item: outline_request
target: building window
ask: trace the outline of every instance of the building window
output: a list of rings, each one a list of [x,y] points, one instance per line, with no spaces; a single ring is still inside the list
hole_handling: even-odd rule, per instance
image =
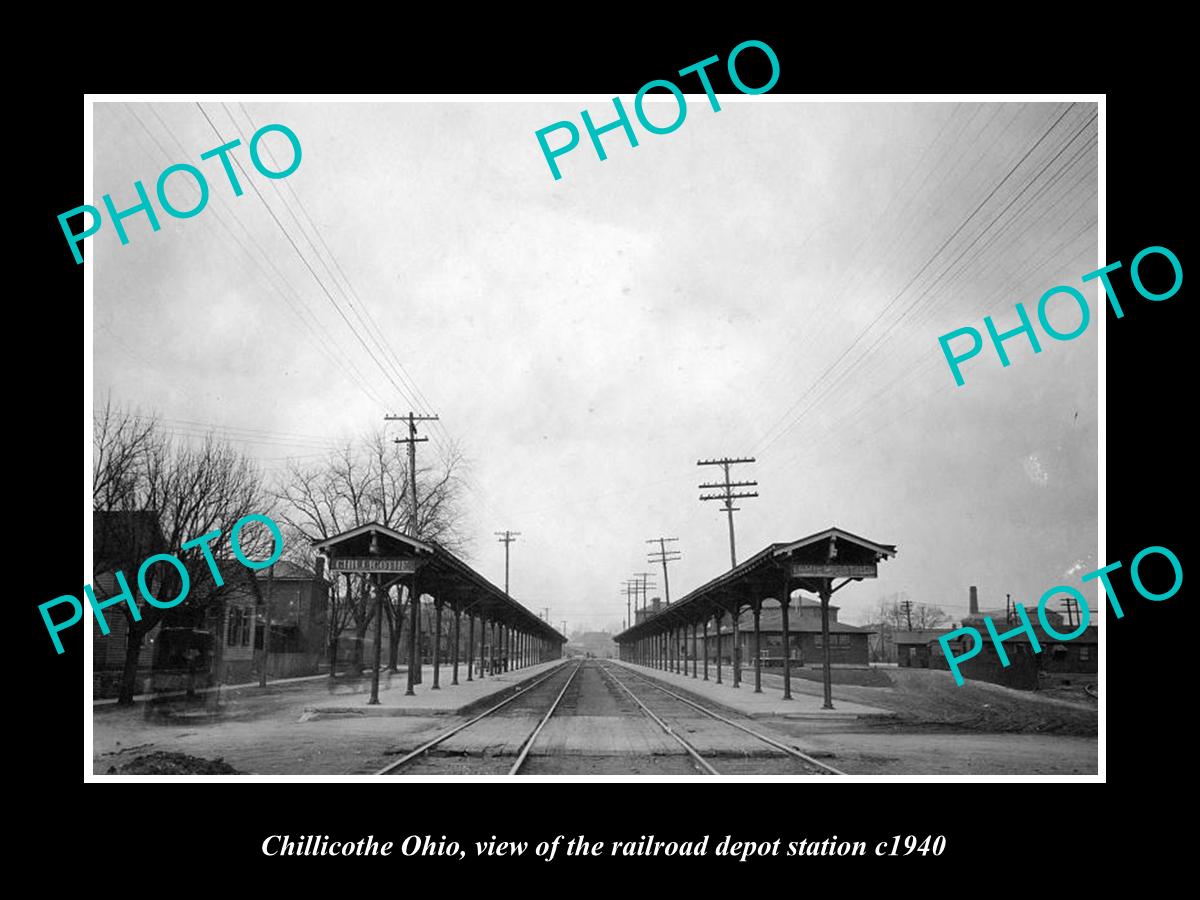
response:
[[[847,633],[835,633],[830,635],[831,639],[830,644],[831,647],[850,647],[850,635]],[[814,646],[818,648],[823,648],[823,635],[819,632],[814,635]]]
[[[251,634],[250,614],[244,607],[234,606],[229,608],[226,636],[226,647],[245,647],[249,645]]]
[[[1079,661],[1089,661],[1091,658],[1091,647],[1084,645],[1079,647]]]

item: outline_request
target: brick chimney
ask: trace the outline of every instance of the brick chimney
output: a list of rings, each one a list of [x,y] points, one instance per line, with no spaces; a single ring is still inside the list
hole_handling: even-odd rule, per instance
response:
[[[977,587],[972,585],[969,589],[969,613],[976,616],[979,612]]]
[[[314,569],[316,580],[323,580],[325,565],[325,557],[319,554],[315,557]]]

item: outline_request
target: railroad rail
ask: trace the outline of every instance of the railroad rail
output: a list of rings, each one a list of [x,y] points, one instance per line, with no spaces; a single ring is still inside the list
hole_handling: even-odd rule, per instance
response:
[[[372,774],[379,776],[395,774],[402,768],[452,737],[497,712],[523,695],[536,688],[561,672],[568,661],[564,660],[562,664],[553,668],[543,676],[519,688],[510,696],[468,720],[446,730]],[[537,725],[522,744],[516,761],[506,774],[515,776],[524,764],[531,748],[547,722],[551,718],[576,675],[582,667],[582,662],[578,662],[574,669]]]
[[[663,686],[632,671],[624,670],[633,678],[717,721],[724,723],[761,741],[817,770],[817,774],[832,775],[843,775],[847,774],[769,736],[732,720]],[[599,667],[610,679],[630,696],[644,713],[684,747],[693,760],[706,774],[715,775],[720,774],[702,755],[694,746],[649,709],[629,688],[625,683],[614,675],[610,666],[603,664]]]

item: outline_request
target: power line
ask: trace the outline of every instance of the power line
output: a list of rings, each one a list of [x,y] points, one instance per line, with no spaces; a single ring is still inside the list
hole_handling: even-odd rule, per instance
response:
[[[1071,103],[1054,121],[1029,148],[1013,167],[1009,170],[974,209],[926,260],[917,271],[830,365],[811,383],[809,387],[788,409],[780,419],[788,419],[819,383],[832,371],[899,300],[955,238],[961,233],[1037,148],[1049,135],[1076,104]],[[760,442],[760,449],[766,449],[794,426],[798,418],[768,441]]]
[[[282,298],[289,311],[309,332],[318,348],[374,403],[383,405],[382,399],[378,397],[354,364],[352,357],[344,361],[326,346],[322,335],[299,313],[302,308],[319,328],[321,325],[319,318],[309,309],[307,304],[275,264],[270,255],[258,242],[252,233],[219,195],[214,195],[219,205],[213,207],[213,218],[225,231],[228,237],[250,260],[270,287]],[[238,225],[287,289],[294,295],[298,308],[234,232],[222,214],[222,208]],[[137,113],[132,104],[125,104],[127,110],[169,161],[173,158]],[[179,138],[157,111],[152,104],[146,104],[150,111],[182,152],[188,152]]]
[[[420,388],[384,335],[381,327],[361,297],[291,183],[284,183],[344,283],[344,287],[330,269],[273,181],[272,185],[325,270],[352,310],[379,348],[385,360],[390,362],[396,375],[416,399],[416,403],[406,397],[401,390],[401,395],[409,405],[430,408],[435,406]],[[460,476],[462,483],[495,515],[500,516],[487,499],[486,493],[468,473],[462,472]],[[445,445],[434,435],[432,439],[435,446],[444,456],[449,454],[448,446],[455,441],[442,423],[437,422],[433,427],[442,434]],[[253,130],[256,124],[243,104],[238,105]],[[278,165],[269,146],[264,143],[267,154],[273,164]],[[223,106],[236,129],[237,123],[227,107]],[[357,308],[351,300],[351,295],[358,303]]]
[[[817,318],[813,325],[804,329],[804,338],[796,347],[796,356],[803,358],[808,348],[817,344],[824,338],[823,329],[826,323],[834,321],[834,315],[839,308],[841,299],[859,284],[866,282],[887,263],[893,250],[901,245],[902,239],[911,236],[911,228],[894,226],[883,230],[892,237],[884,246],[872,254],[871,261],[865,265],[858,265],[858,259],[872,234],[880,230],[885,220],[885,215],[876,218],[871,230],[858,244],[845,268],[851,277],[839,280],[839,286],[832,299],[818,306]],[[901,216],[918,197],[925,196],[920,192],[935,171],[943,187],[931,194],[949,196],[956,193],[949,188],[948,183],[957,165],[946,167],[944,158],[984,107],[979,104],[941,151],[941,159],[935,160],[928,171],[897,214]],[[776,428],[782,425],[787,416],[785,412],[763,435],[759,442],[764,444]],[[967,149],[977,144],[993,120],[989,119],[971,141]],[[920,166],[919,161],[905,184]],[[959,156],[965,158],[965,150]]]
[[[858,244],[845,267],[850,277],[839,280],[839,286],[832,299],[819,305],[813,323],[803,330],[803,339],[796,344],[795,355],[803,359],[809,348],[822,345],[830,324],[836,321],[836,313],[840,308],[841,300],[860,284],[866,283],[889,262],[892,253],[911,233],[910,228],[894,226],[884,230],[890,237],[882,247],[873,253],[869,262],[860,266],[858,260],[866,243],[885,223],[888,210],[924,161],[923,155],[884,212],[874,220],[872,227]],[[941,159],[935,161],[896,215],[901,217],[918,197],[926,196],[920,192],[935,171],[943,187],[931,193],[935,196],[952,196],[954,192],[948,186],[959,161],[948,167],[942,163],[950,150],[985,106],[979,104],[940,153]],[[959,155],[960,161],[966,158],[966,153],[978,143],[1003,106],[998,105],[992,115]],[[762,437],[764,442],[783,421],[782,416]],[[936,142],[936,138],[926,149],[926,155]],[[945,122],[937,137],[944,133]],[[936,215],[936,209],[929,216]]]
[[[378,358],[352,324],[343,310],[277,215],[258,188],[255,180],[250,177],[236,156],[229,156],[238,167],[283,235],[355,338],[367,353],[380,371],[403,398],[404,393]],[[222,144],[228,143],[200,103],[196,101],[196,105]]]
[[[402,381],[406,380],[418,402],[427,409],[436,405],[426,397],[384,336],[381,328],[366,304],[362,300],[350,279],[346,274],[336,255],[330,247],[301,199],[290,182],[285,182],[285,186],[292,195],[305,218],[351,294],[365,312],[367,322],[373,325],[381,346],[386,354],[390,354],[391,360]],[[255,126],[253,120],[243,103],[239,103],[242,113],[253,129]],[[266,151],[274,164],[276,162],[268,146]],[[338,280],[330,273],[336,285]],[[444,431],[444,426],[440,425],[436,426]]]
[[[388,356],[388,348],[376,333],[379,329],[376,324],[374,332],[352,301],[349,295],[336,278],[302,223],[282,192],[276,180],[272,179],[270,184],[280,202],[291,217],[297,229],[335,287],[341,294],[347,305],[380,352],[384,360],[391,362]],[[220,104],[241,139],[246,140],[245,135],[226,104]],[[414,406],[420,405],[411,399],[406,391],[396,387],[405,403]],[[267,143],[262,143],[269,160],[278,167],[278,163]],[[297,206],[302,208],[302,204],[294,189],[288,182],[287,186]],[[314,231],[319,235],[315,225],[305,210],[305,215]],[[242,105],[242,110],[253,129],[254,124]],[[390,378],[390,373],[385,369],[381,370]],[[366,314],[370,318],[369,309]]]
[[[950,264],[923,289],[925,293],[917,296],[901,313],[899,317],[882,331],[868,348],[849,366],[832,381],[824,392],[814,397],[789,425],[777,434],[769,444],[781,438],[836,389],[851,373],[865,364],[872,354],[899,324],[921,301],[931,297],[930,291],[955,264],[962,260],[967,251],[977,244],[979,240],[1009,209],[1013,204],[1075,139],[1082,132],[1081,128],[1064,146],[1009,202],[975,238],[970,241]],[[1004,228],[998,230],[986,244],[980,244],[980,250],[976,257],[998,242],[1000,235],[1016,221],[1015,216]],[[1080,158],[1087,148],[1085,147],[1055,175],[1059,175]],[[1021,213],[1032,205],[1032,198],[1021,210]],[[1048,210],[1037,217],[1036,222],[1047,214]],[[962,274],[965,268],[957,274]]]

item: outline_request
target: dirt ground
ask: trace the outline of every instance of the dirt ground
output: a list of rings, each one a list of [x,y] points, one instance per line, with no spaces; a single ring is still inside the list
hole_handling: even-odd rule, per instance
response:
[[[776,723],[775,729],[793,733],[798,747],[848,774],[895,775],[1093,775],[1098,771],[1097,742],[1095,738],[1034,734],[975,734],[945,733],[933,734],[838,732],[814,735],[802,728],[799,723]]]
[[[886,669],[887,686],[835,685],[834,700],[855,701],[897,713],[893,719],[821,723],[784,719],[754,720],[788,736],[803,750],[850,774],[960,774],[964,775],[1093,774],[1097,771],[1097,716],[1094,699],[1077,702],[970,681],[959,689],[946,672],[915,669]],[[364,685],[314,683],[223,691],[219,706],[205,700],[94,709],[94,771],[101,775],[152,754],[181,753],[202,760],[221,760],[239,772],[251,774],[368,774],[401,749],[415,746],[452,724],[449,716],[311,718],[303,714],[308,705],[328,701],[331,693],[360,693]],[[675,774],[676,760],[609,757],[575,770],[580,774],[668,774]],[[820,694],[821,683],[803,678],[794,680],[793,691]],[[550,758],[534,763],[537,771],[558,774],[560,763]],[[781,688],[781,678],[764,674],[764,689]]]
[[[890,731],[964,731],[994,733],[1060,734],[1095,738],[1098,732],[1097,702],[1078,687],[1036,692],[1020,691],[984,682],[968,681],[957,687],[949,671],[911,668],[881,668],[872,671],[874,679],[887,678],[884,687],[833,683],[834,702],[840,699],[885,709],[896,714],[896,718],[882,722],[876,727]],[[821,682],[807,671],[804,678],[793,680],[793,691],[819,695],[823,689]],[[782,676],[773,674],[763,676],[764,688],[782,689]]]

